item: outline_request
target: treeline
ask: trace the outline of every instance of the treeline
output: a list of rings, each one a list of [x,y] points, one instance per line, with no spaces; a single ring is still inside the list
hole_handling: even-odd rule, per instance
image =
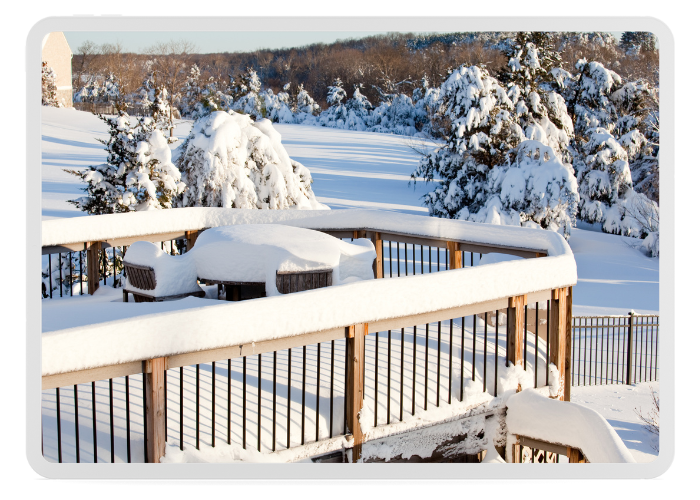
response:
[[[198,54],[195,45],[185,40],[158,44],[139,54],[125,52],[119,44],[98,45],[88,41],[79,47],[73,58],[73,88],[84,94],[77,100],[90,100],[89,92],[111,76],[123,95],[136,94],[151,75],[156,74],[156,84],[167,88],[174,105],[193,65],[199,68],[202,78],[220,91],[231,85],[231,80],[251,69],[257,73],[263,88],[278,93],[288,83],[293,90],[302,86],[324,110],[328,86],[336,79],[342,80],[349,91],[362,86],[362,91],[374,107],[379,104],[388,86],[395,85],[400,92],[409,95],[426,81],[437,87],[447,76],[450,70],[463,65],[481,65],[492,74],[507,64],[503,52],[515,38],[515,32],[480,32],[421,35],[406,33],[393,33],[294,48],[235,53]],[[628,32],[619,43],[610,33],[553,33],[554,44],[561,57],[562,67],[572,73],[577,61],[583,58],[597,61],[612,69],[625,80],[644,79],[658,86],[658,52],[652,33]],[[98,99],[97,92],[93,91],[92,99]]]

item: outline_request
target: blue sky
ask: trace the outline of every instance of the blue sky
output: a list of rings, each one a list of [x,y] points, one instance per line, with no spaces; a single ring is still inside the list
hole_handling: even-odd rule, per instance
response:
[[[230,32],[170,32],[166,31],[150,32],[135,32],[86,31],[84,32],[64,32],[71,49],[75,53],[80,45],[86,40],[90,40],[99,45],[119,41],[127,52],[141,52],[158,42],[165,42],[171,40],[185,39],[194,43],[198,53],[233,52],[245,52],[263,48],[272,49],[290,47],[298,47],[318,42],[330,43],[340,39],[355,38],[360,38],[371,35],[387,33],[383,31],[318,31]],[[612,32],[619,39],[621,32]]]

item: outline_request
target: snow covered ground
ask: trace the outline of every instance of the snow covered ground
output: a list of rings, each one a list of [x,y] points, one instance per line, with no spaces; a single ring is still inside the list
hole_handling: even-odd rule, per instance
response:
[[[421,205],[421,196],[432,189],[423,182],[408,184],[419,157],[411,149],[410,139],[401,136],[292,125],[275,125],[290,156],[310,169],[314,179],[313,189],[318,199],[335,209],[354,207],[380,209],[427,215],[427,209]],[[646,257],[632,246],[635,240],[582,229],[573,229],[569,243],[576,258],[579,282],[574,289],[574,315],[625,314],[633,308],[637,313],[659,313],[659,260]],[[82,195],[79,179],[64,172],[62,168],[80,168],[103,162],[105,158],[103,146],[94,139],[107,137],[105,124],[89,113],[44,107],[42,111],[42,215],[44,219],[80,216],[84,214],[65,201]],[[616,386],[577,387],[572,390],[572,399],[601,412],[618,432],[638,461],[649,461],[657,455],[650,447],[650,438],[634,413],[634,407],[651,404],[646,383],[634,387]],[[55,419],[51,424],[51,414],[55,415],[55,391],[46,391],[43,402],[47,440],[44,444],[50,447],[50,428],[55,434]],[[108,411],[101,405],[98,439],[105,439],[105,424],[108,433],[109,418]],[[191,122],[183,121],[176,127],[176,135],[182,139],[189,133]],[[107,382],[99,382],[97,398],[103,405],[108,393]],[[91,418],[89,401],[84,405],[81,397],[81,417]],[[102,459],[109,459],[109,441],[98,450]],[[81,436],[92,435],[88,419],[80,430]],[[123,418],[116,433],[126,435]],[[65,422],[63,432],[72,432],[71,422]],[[192,437],[192,429],[188,425],[187,435]],[[90,391],[86,384],[80,391]]]

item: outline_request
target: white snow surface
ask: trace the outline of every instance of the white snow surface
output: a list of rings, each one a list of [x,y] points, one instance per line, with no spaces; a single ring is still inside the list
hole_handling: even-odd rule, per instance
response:
[[[606,420],[596,411],[573,402],[564,402],[546,397],[531,389],[527,389],[510,397],[507,402],[506,424],[510,433],[581,449],[588,460],[592,463],[635,463],[634,459],[619,436]]]
[[[292,272],[329,269],[333,271],[332,284],[374,278],[372,264],[376,256],[373,244],[367,239],[347,242],[318,231],[275,224],[246,224],[234,226],[224,226],[207,230],[199,236],[191,252],[187,252],[196,265],[197,276],[204,279],[240,282],[265,282],[267,296],[279,295],[276,285],[276,271]]]

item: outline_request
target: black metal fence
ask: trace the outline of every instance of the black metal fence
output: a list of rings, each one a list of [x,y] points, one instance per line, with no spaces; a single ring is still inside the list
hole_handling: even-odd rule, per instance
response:
[[[638,315],[630,313],[626,316],[584,316],[572,318],[572,360],[573,364],[572,385],[580,386],[613,384],[617,383],[628,384],[658,380],[659,372],[659,315]]]

